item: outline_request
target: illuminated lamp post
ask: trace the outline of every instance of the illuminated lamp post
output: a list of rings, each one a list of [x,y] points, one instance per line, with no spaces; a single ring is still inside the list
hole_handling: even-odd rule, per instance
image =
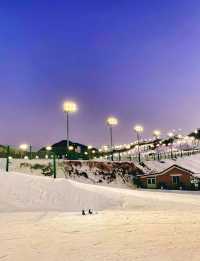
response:
[[[93,147],[94,146],[88,145],[87,147],[88,151],[89,159],[91,159],[91,151]]]
[[[111,159],[113,162],[113,127],[117,126],[118,124],[118,119],[115,117],[108,117],[106,123],[107,121],[107,124],[109,128],[110,135],[110,139],[111,155]]]
[[[158,130],[154,130],[153,133],[153,137],[154,135],[155,139],[159,139],[159,138],[161,134],[162,133]]]
[[[183,155],[183,150],[182,146],[183,140],[182,142],[183,137],[180,133],[178,136],[178,142],[176,143],[178,143],[181,154],[181,158]]]
[[[21,144],[19,147],[19,149],[23,152],[27,151],[28,149],[28,145],[26,144]],[[22,157],[22,152],[21,154],[21,159]]]
[[[66,116],[67,130],[67,150],[69,150],[69,114],[72,113],[76,112],[78,108],[77,109],[77,104],[75,102],[69,101],[65,101],[67,102],[64,102],[63,106],[63,110]]]
[[[141,162],[141,158],[140,147],[140,142],[141,134],[144,130],[144,129],[141,125],[137,125],[134,127],[134,131],[136,132],[137,137],[138,151],[138,161]]]
[[[170,146],[171,150],[170,148],[171,154],[171,158],[173,158],[173,139],[174,135],[173,132],[169,132],[168,135],[168,136],[171,141]]]
[[[46,150],[48,153],[48,157],[50,157],[50,151],[52,151],[52,147],[51,146],[47,146],[46,149]]]
[[[87,159],[88,159],[88,152],[86,151],[85,150],[84,154]]]
[[[95,158],[96,152],[97,151],[93,150],[92,151],[93,158]]]
[[[153,131],[153,135],[155,139],[156,142],[160,137],[161,133],[160,130],[155,130]],[[156,144],[156,151],[157,151],[158,161],[160,158],[160,156],[158,148],[160,146],[157,146],[158,145],[160,144]]]
[[[46,149],[47,153],[48,151],[48,156],[50,156],[50,152],[51,150],[53,155],[53,174],[55,180],[57,176],[56,161],[56,156],[55,152],[52,151],[52,146],[51,148],[51,146],[47,146]]]

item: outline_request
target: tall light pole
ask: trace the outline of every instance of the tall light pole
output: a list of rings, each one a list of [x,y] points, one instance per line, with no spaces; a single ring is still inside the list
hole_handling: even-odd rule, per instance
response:
[[[153,133],[153,137],[154,135],[155,139],[159,139],[161,134],[160,130],[154,130]]]
[[[50,152],[52,151],[52,147],[49,145],[47,147],[46,145],[46,150],[48,154],[48,159],[50,156]]]
[[[135,131],[137,135],[138,149],[138,158],[139,162],[141,162],[141,158],[140,147],[140,138],[141,134],[144,130],[144,129],[141,125],[137,125],[134,127],[134,131]]]
[[[183,155],[182,142],[182,140],[183,138],[181,134],[180,135],[179,133],[178,138],[177,144],[178,143],[181,154],[181,158]]]
[[[171,141],[171,158],[173,158],[173,139],[174,135],[173,132],[169,132],[168,135],[168,136]]]
[[[110,136],[110,140],[111,154],[112,152],[111,156],[112,162],[113,160],[113,127],[117,125],[118,125],[118,119],[115,117],[108,117],[106,122],[109,128]]]
[[[30,143],[29,148],[29,159],[32,160],[32,145]]]
[[[26,144],[22,144],[19,146],[20,150],[24,152],[28,150],[28,145]],[[21,154],[21,159],[22,157],[22,152]]]
[[[158,160],[160,160],[160,154],[158,148],[159,148],[159,144],[157,144],[158,139],[159,139],[161,134],[160,130],[154,130],[153,133],[154,138],[155,138],[156,152],[157,152]]]
[[[57,176],[56,161],[56,153],[53,151],[51,146],[47,146],[46,149],[50,156],[50,152],[52,151],[53,155],[53,176],[55,180]]]
[[[67,150],[69,150],[69,144],[70,146],[69,141],[69,114],[72,113],[76,112],[77,110],[77,104],[75,102],[69,101],[65,101],[63,105],[63,110],[66,116],[67,132]]]
[[[92,158],[91,151],[93,147],[92,145],[88,145],[87,148],[89,156],[89,160],[90,159]]]

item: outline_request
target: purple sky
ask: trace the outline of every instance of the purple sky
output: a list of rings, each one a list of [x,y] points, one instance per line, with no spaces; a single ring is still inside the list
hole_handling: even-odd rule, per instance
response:
[[[71,117],[71,138],[82,143],[96,145],[108,143],[108,133],[104,122],[107,116],[114,115],[118,117],[120,122],[119,126],[115,128],[115,143],[124,143],[131,142],[134,136],[132,126],[138,123],[144,124],[145,136],[150,136],[153,129],[160,129],[164,132],[182,127],[186,132],[200,126],[199,106],[200,102],[200,2],[195,0],[189,1],[170,0],[166,1],[159,0],[109,1],[84,1],[38,0],[32,1],[17,0],[0,3],[0,109],[1,113],[0,128],[0,144],[16,144],[27,142],[39,146],[62,140],[65,136],[65,120],[62,111],[62,102],[66,99],[74,99],[79,105],[79,112]]]

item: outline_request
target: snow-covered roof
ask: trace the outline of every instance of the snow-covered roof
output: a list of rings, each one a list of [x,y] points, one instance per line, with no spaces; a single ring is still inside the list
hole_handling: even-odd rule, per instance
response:
[[[188,170],[194,173],[195,174],[200,174],[200,154],[196,154],[196,155],[180,157],[176,159],[169,159],[158,161],[145,161],[144,163],[146,167],[144,168],[143,167],[143,171],[145,169],[145,173],[148,174],[155,173],[159,173],[174,165],[176,165]]]

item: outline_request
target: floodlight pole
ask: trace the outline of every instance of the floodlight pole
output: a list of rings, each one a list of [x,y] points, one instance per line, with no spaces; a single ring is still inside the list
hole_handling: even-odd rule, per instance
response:
[[[69,151],[69,112],[66,112],[66,116],[67,130],[67,148]]]
[[[140,148],[140,141],[139,132],[137,132],[137,136],[138,146],[138,158],[140,164],[141,161]]]
[[[56,155],[54,151],[53,153],[53,175],[55,180],[57,176],[56,162]]]
[[[32,145],[30,145],[29,148],[29,157],[31,161],[32,159]]]
[[[109,126],[110,134],[110,139],[111,153],[111,159],[113,162],[113,130],[111,125]]]

